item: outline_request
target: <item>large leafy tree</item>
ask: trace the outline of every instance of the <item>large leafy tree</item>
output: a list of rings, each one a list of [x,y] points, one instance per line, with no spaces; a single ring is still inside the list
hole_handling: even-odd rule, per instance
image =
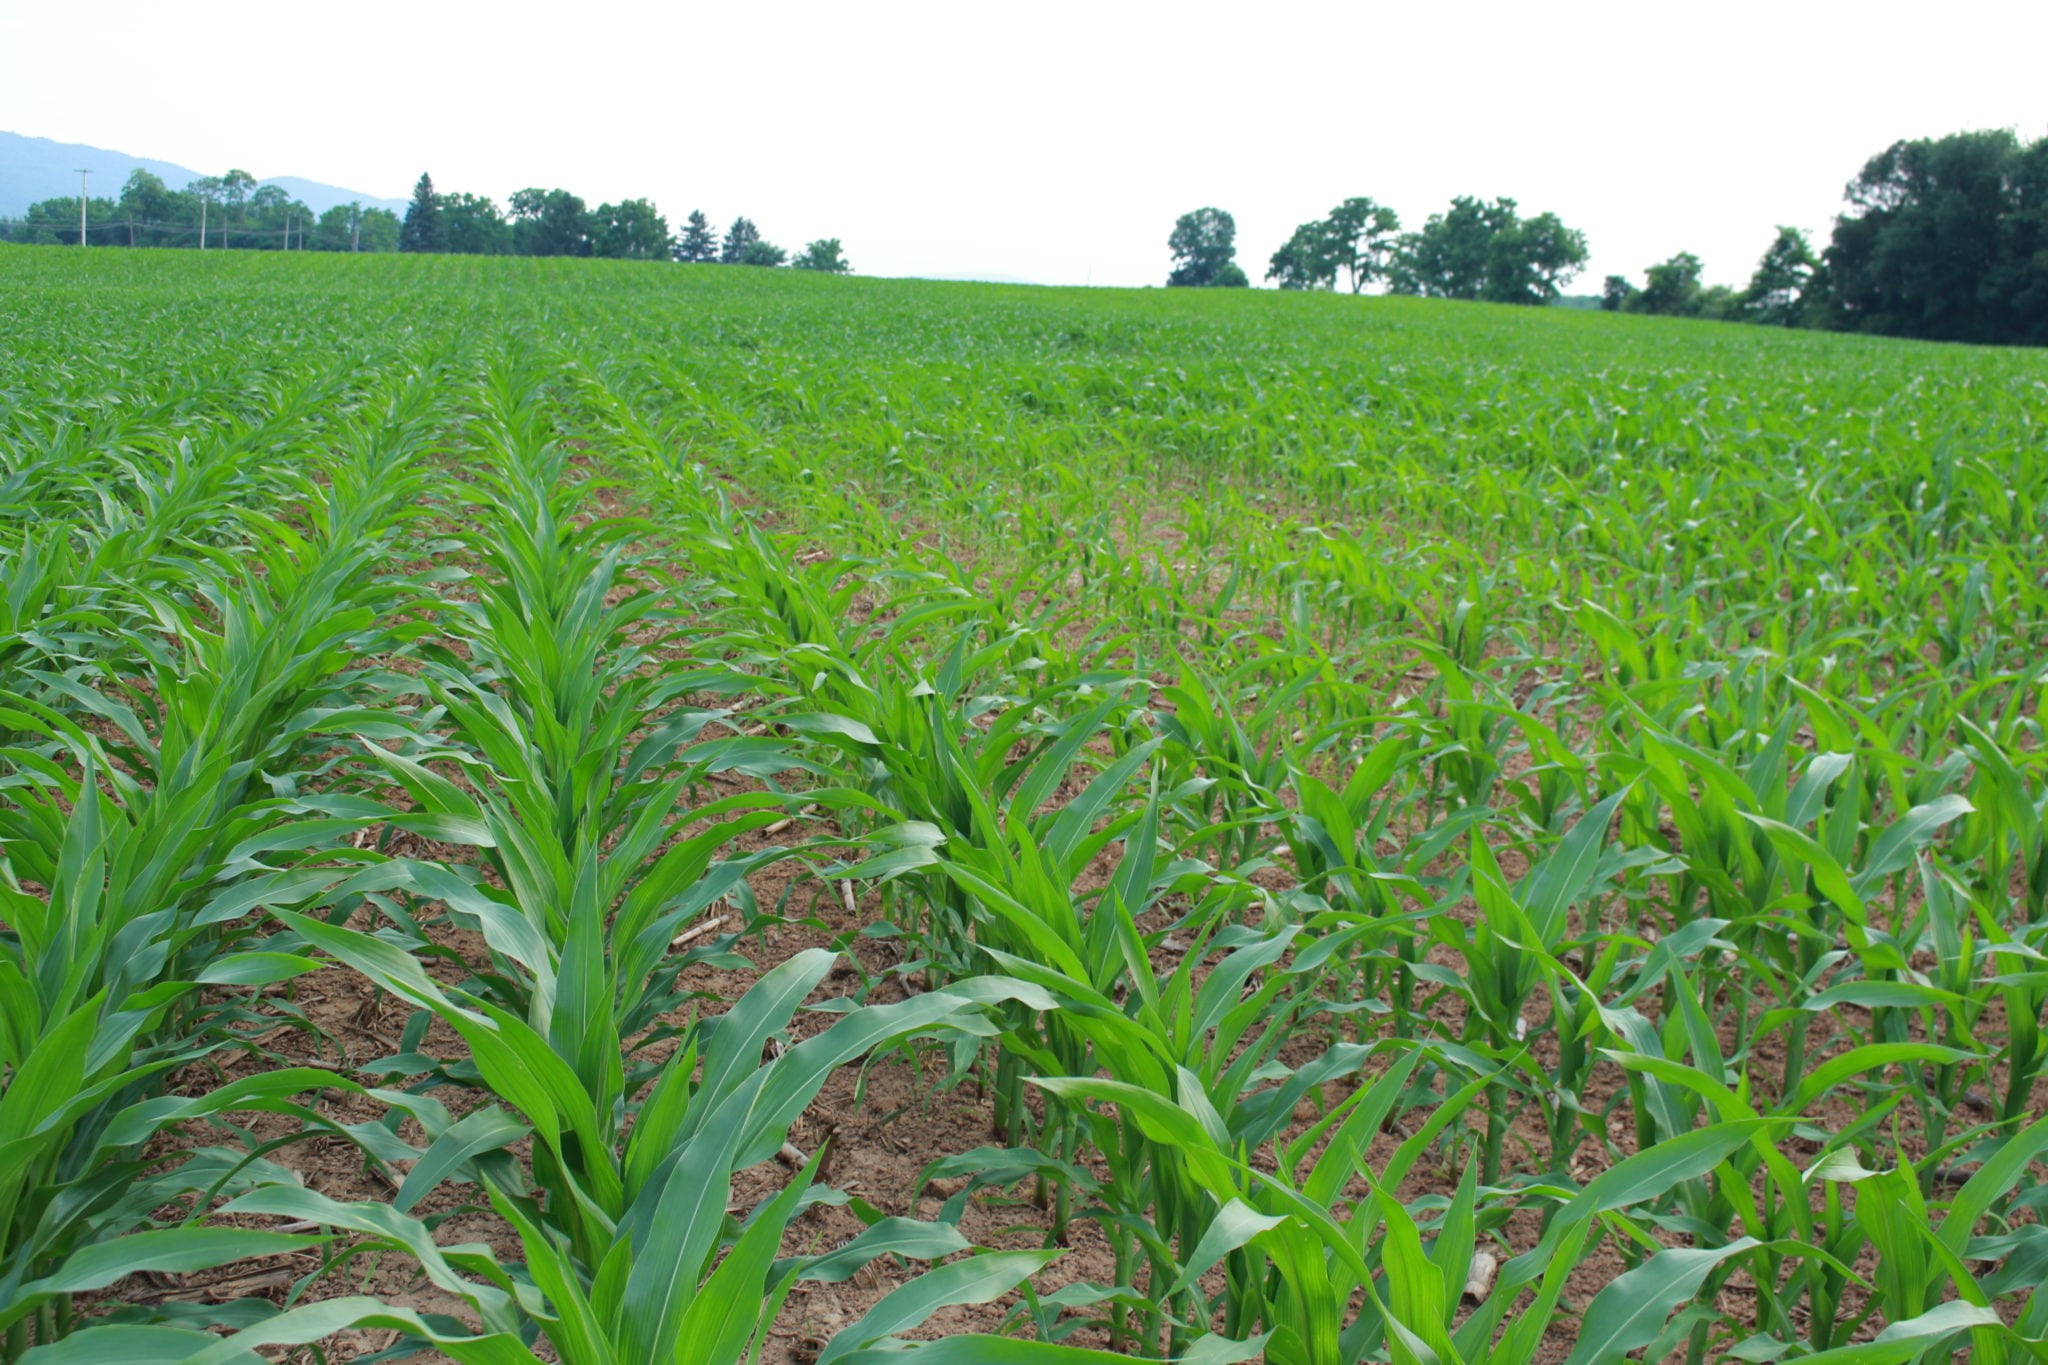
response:
[[[451,253],[484,255],[503,254],[511,250],[511,226],[495,201],[488,197],[461,192],[440,194],[439,203],[444,249]]]
[[[1385,277],[1388,263],[1398,239],[1400,221],[1396,212],[1364,196],[1347,199],[1333,209],[1326,223],[1328,250],[1334,265],[1343,267],[1352,294],[1359,294],[1368,284]]]
[[[1583,267],[1589,255],[1584,234],[1566,226],[1554,213],[1547,212],[1531,219],[1515,221],[1508,229],[1496,235],[1490,245],[1486,284],[1482,296],[1492,302],[1533,305],[1548,304],[1560,296],[1562,289]]]
[[[525,188],[511,195],[514,249],[518,254],[538,256],[589,256],[592,251],[590,215],[582,198],[561,189]]]
[[[1830,321],[1857,330],[1957,341],[2048,343],[2048,138],[2027,146],[2009,131],[1964,132],[1932,140],[1900,141],[1869,160],[1845,191],[1849,207],[1838,220],[1823,258]]]
[[[1652,315],[1688,317],[1698,315],[1701,309],[1703,264],[1699,257],[1690,252],[1680,252],[1665,261],[1649,267],[1645,274],[1645,286],[1627,301],[1627,311]]]
[[[852,268],[844,255],[840,240],[836,238],[812,240],[790,263],[793,268],[828,273],[843,274],[850,273]]]
[[[643,198],[601,205],[593,216],[592,255],[615,259],[657,260],[669,258],[674,245],[665,219],[650,201]]]
[[[1403,236],[1387,275],[1394,291],[1435,297],[1536,305],[1551,302],[1584,265],[1588,254],[1584,236],[1549,212],[1524,221],[1511,197],[1488,202],[1461,195],[1445,213],[1432,215],[1420,231]]]
[[[1167,281],[1170,287],[1239,287],[1249,284],[1243,270],[1235,262],[1235,221],[1228,212],[1214,207],[1206,207],[1181,215],[1167,243],[1176,263]]]
[[[1339,263],[1327,220],[1315,220],[1298,226],[1288,240],[1271,256],[1265,278],[1284,290],[1326,290],[1334,287]]]
[[[787,254],[783,249],[759,238],[748,243],[741,251],[735,263],[739,265],[773,268],[782,266],[787,259]]]
[[[423,172],[417,183],[402,225],[399,246],[403,252],[438,252],[445,249],[440,200],[429,174]]]
[[[677,240],[674,251],[675,260],[685,263],[714,263],[718,256],[718,236],[709,228],[707,216],[700,210],[693,210],[688,216],[684,230]]]

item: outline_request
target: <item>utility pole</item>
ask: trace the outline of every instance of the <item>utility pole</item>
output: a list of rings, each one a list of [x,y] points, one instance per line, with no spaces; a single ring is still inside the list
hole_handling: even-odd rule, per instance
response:
[[[87,185],[90,172],[88,168],[77,168],[81,178],[80,223],[80,233],[79,244],[83,247],[87,244],[86,237],[87,211]]]
[[[206,220],[208,200],[207,196],[202,193],[200,199],[202,210],[202,219],[200,229],[200,239],[199,248],[202,252],[206,246]]]

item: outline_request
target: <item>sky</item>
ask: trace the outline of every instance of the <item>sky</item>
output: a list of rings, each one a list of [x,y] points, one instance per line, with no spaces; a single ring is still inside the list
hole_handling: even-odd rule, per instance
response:
[[[695,207],[721,228],[742,213],[784,247],[835,235],[861,274],[1010,277],[1047,284],[1145,285],[1164,281],[1175,217],[1211,204],[1235,215],[1240,261],[1255,280],[1292,229],[1352,195],[1369,195],[1414,228],[1458,194],[1516,199],[1526,214],[1551,211],[1587,235],[1592,258],[1574,293],[1689,249],[1704,260],[1706,281],[1741,285],[1781,222],[1825,238],[1848,180],[1891,141],[1991,126],[2048,136],[2048,0],[1669,3],[1125,3],[1091,3],[635,4],[601,0],[543,6],[440,0],[376,7],[122,0],[61,4],[0,0],[0,129],[164,159],[216,173],[233,166],[402,198],[425,170],[439,188],[505,197],[520,186],[566,187],[591,203],[646,196],[676,225]]]

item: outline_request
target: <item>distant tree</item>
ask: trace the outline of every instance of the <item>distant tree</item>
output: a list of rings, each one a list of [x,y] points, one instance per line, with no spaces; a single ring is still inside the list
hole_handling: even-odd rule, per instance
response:
[[[1461,195],[1444,214],[1432,215],[1419,232],[1404,235],[1387,273],[1393,291],[1435,297],[1536,305],[1552,302],[1583,266],[1588,254],[1584,236],[1549,212],[1523,221],[1514,199],[1503,198],[1488,202]]]
[[[1747,321],[1741,293],[1726,285],[1712,285],[1703,289],[1697,297],[1697,310],[1694,316],[1708,321]]]
[[[646,260],[669,259],[674,246],[665,218],[658,213],[651,202],[643,198],[602,205],[592,216],[592,254],[605,258]]]
[[[701,210],[693,210],[687,217],[685,229],[676,242],[674,254],[677,261],[685,263],[710,263],[716,261],[718,254],[718,241],[715,233],[709,228],[707,218]]]
[[[1491,204],[1462,195],[1442,214],[1431,215],[1419,231],[1404,235],[1389,281],[1396,292],[1452,299],[1479,299],[1485,290],[1493,237],[1515,223],[1513,200]]]
[[[429,174],[423,172],[417,183],[402,226],[399,247],[403,252],[441,252],[446,246],[441,217],[441,204]]]
[[[1629,301],[1638,291],[1636,286],[1624,276],[1611,274],[1605,278],[1599,306],[1604,310],[1614,312],[1625,310]]]
[[[744,246],[736,262],[737,265],[773,268],[782,266],[787,259],[787,252],[764,240],[757,238]]]
[[[735,219],[725,236],[719,259],[722,264],[739,264],[749,247],[760,240],[759,230],[751,220],[743,216]]]
[[[1646,285],[1630,299],[1627,306],[1629,311],[1660,316],[1693,317],[1700,313],[1702,298],[1702,261],[1691,252],[1680,252],[1664,262],[1651,266],[1646,272]]]
[[[1227,212],[1211,206],[1181,215],[1167,243],[1176,263],[1167,281],[1171,287],[1242,287],[1249,282],[1235,262],[1235,219]]]
[[[1337,249],[1327,220],[1315,220],[1298,226],[1288,240],[1271,256],[1265,278],[1284,290],[1327,290],[1333,288],[1338,270]]]
[[[514,249],[518,254],[536,256],[589,256],[592,250],[590,217],[583,199],[564,190],[529,188],[513,192],[511,199]]]
[[[835,238],[813,240],[791,262],[792,268],[844,275],[853,269],[844,256],[840,240]]]
[[[1366,285],[1385,276],[1388,260],[1396,244],[1400,227],[1399,217],[1392,209],[1380,206],[1368,197],[1354,197],[1344,201],[1331,211],[1326,223],[1329,250],[1334,263],[1344,268],[1352,294],[1361,293]]]
[[[1487,281],[1481,297],[1493,302],[1533,305],[1549,304],[1584,266],[1589,254],[1584,234],[1565,226],[1554,213],[1546,213],[1518,222],[1494,237],[1489,250]],[[1512,206],[1512,201],[1504,200],[1499,202]]]
[[[362,211],[357,233],[360,252],[393,252],[399,250],[402,223],[397,214],[383,208],[370,208]]]
[[[1825,300],[1825,321],[1856,330],[1957,341],[2048,344],[2048,138],[2025,145],[2010,131],[1962,132],[1938,139],[1898,142],[1869,160],[1845,191],[1849,208],[1838,218],[1822,260]]]
[[[316,250],[345,252],[354,249],[356,229],[361,217],[361,205],[352,203],[333,206],[318,217],[309,244]]]
[[[218,181],[222,201],[231,215],[236,226],[241,226],[244,206],[250,193],[257,186],[254,177],[245,170],[232,168],[220,177]],[[223,223],[222,242],[224,246],[229,244],[227,234]]]
[[[170,239],[173,224],[183,216],[180,196],[170,190],[163,180],[145,169],[136,168],[125,182],[118,203],[118,211],[125,220],[131,245],[154,245]]]
[[[1780,226],[1775,239],[1765,253],[1741,298],[1742,309],[1752,320],[1771,325],[1796,326],[1801,319],[1805,294],[1812,281],[1819,262],[1803,232],[1794,227]]]
[[[504,254],[511,250],[511,226],[493,199],[462,192],[438,194],[439,212],[444,249],[449,253],[487,255]]]

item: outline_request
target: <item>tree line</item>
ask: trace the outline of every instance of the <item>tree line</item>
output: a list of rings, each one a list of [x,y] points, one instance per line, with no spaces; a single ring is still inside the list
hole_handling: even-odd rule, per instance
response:
[[[1347,198],[1324,217],[1300,225],[1270,259],[1265,278],[1285,290],[1334,290],[1341,281],[1354,295],[1379,282],[1391,293],[1520,304],[1543,304],[1555,300],[1588,259],[1584,234],[1563,224],[1553,212],[1523,218],[1514,199],[1483,200],[1460,196],[1444,212],[1431,215],[1419,230],[1403,233],[1397,212],[1366,197]],[[1250,283],[1235,259],[1235,224],[1231,214],[1211,206],[1182,215],[1168,241],[1175,261],[1169,287],[1233,287]]]
[[[1647,269],[1640,287],[1622,276],[1607,277],[1601,303],[1609,310],[1745,321],[1972,343],[2048,345],[2048,137],[2028,144],[2006,129],[1900,141],[1870,159],[1844,190],[1847,207],[1834,224],[1829,244],[1818,252],[1797,228],[1780,227],[1745,290],[1701,286],[1699,258],[1686,251]]]
[[[247,171],[233,168],[221,176],[199,178],[174,191],[156,174],[139,167],[127,178],[118,197],[89,197],[85,203],[85,241],[87,245],[248,249],[306,249],[336,251],[389,251],[398,249],[402,221],[391,211],[354,203],[336,206],[319,215],[276,185],[259,185]],[[19,219],[0,219],[0,241],[76,245],[80,240],[80,198],[72,195],[36,202]]]
[[[526,188],[512,193],[505,212],[490,197],[437,191],[429,174],[421,174],[397,237],[399,251],[462,254],[590,257],[793,268],[845,274],[852,270],[838,238],[816,239],[794,256],[765,239],[749,217],[737,217],[720,240],[701,209],[690,212],[680,233],[672,233],[665,217],[644,197],[589,208],[581,197],[562,189]]]
[[[1647,268],[1640,285],[1622,275],[1607,276],[1599,301],[1609,311],[1819,328],[1976,343],[2048,345],[2048,137],[2029,144],[2008,130],[1899,141],[1869,160],[1845,189],[1846,206],[1822,250],[1797,228],[1779,226],[1746,287],[1706,286],[1700,257],[1685,251]],[[1353,197],[1300,227],[1272,255],[1264,278],[1282,289],[1364,291],[1378,284],[1389,293],[1536,305],[1554,303],[1589,258],[1585,236],[1550,213],[1524,218],[1514,200],[1459,197],[1415,231],[1403,233],[1397,212],[1366,197]],[[1180,216],[1168,241],[1174,264],[1167,283],[1176,287],[1242,287],[1251,283],[1235,259],[1235,221],[1227,211],[1209,206]]]

